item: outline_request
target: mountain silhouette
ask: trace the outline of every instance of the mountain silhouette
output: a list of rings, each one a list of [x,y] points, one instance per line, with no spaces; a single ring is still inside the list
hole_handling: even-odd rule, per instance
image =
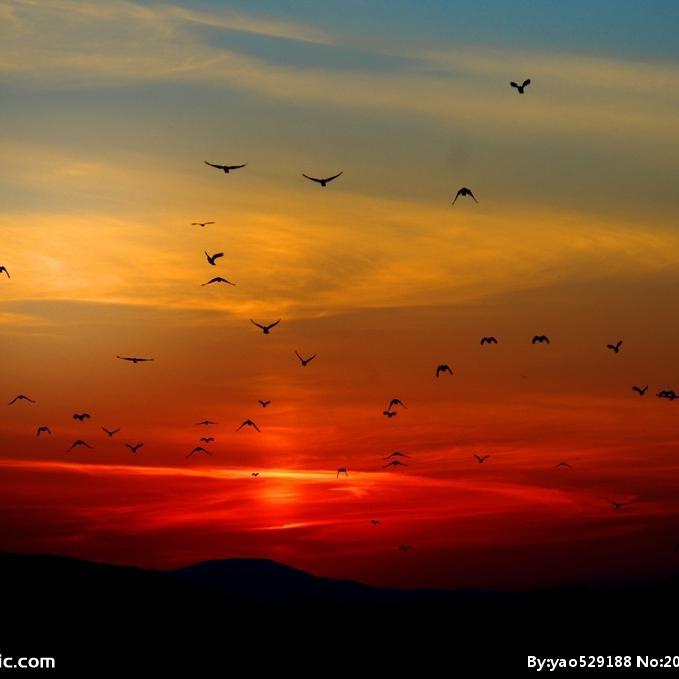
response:
[[[492,592],[477,590],[404,590],[375,587],[352,581],[318,577],[267,559],[230,559],[207,561],[168,571],[96,563],[67,557],[0,552],[0,595],[4,614],[3,654],[55,656],[63,676],[79,676],[106,659],[107,668],[124,676],[133,662],[136,671],[143,669],[156,676],[185,666],[190,676],[211,676],[215,668],[223,668],[227,649],[255,658],[258,667],[280,663],[294,652],[295,663],[310,667],[337,650],[337,643],[360,659],[362,668],[409,667],[433,670],[449,657],[451,637],[455,639],[454,667],[474,666],[487,650],[489,625],[502,634],[492,636],[493,657],[484,657],[484,668],[525,667],[527,654],[551,657],[625,653],[671,653],[675,631],[658,612],[663,607],[671,611],[679,602],[679,577],[639,585],[600,589],[569,585],[527,592]],[[383,653],[402,631],[407,641],[396,654]],[[608,619],[625,624],[601,624]]]

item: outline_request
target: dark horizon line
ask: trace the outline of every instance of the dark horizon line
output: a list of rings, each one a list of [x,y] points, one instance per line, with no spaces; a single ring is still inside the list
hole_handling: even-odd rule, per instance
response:
[[[182,566],[171,568],[146,567],[124,563],[120,563],[45,552],[20,552],[0,549],[0,559],[4,557],[43,560],[54,560],[149,573],[158,573],[171,576],[203,565],[225,563],[241,563],[264,564],[329,584],[352,584],[376,592],[441,594],[442,595],[467,594],[476,594],[503,599],[567,590],[581,592],[604,593],[633,590],[656,587],[676,580],[679,586],[679,569],[668,575],[659,574],[654,578],[647,578],[603,583],[567,581],[538,587],[501,589],[474,587],[401,587],[371,584],[350,578],[338,578],[318,575],[294,566],[266,557],[231,557],[213,558],[194,561]]]

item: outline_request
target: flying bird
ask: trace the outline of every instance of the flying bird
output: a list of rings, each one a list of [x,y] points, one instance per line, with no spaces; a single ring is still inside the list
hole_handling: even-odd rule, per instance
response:
[[[135,364],[143,362],[147,362],[154,361],[154,359],[152,358],[129,357],[126,357],[117,355],[116,358],[122,360],[126,361],[131,362]]]
[[[438,378],[441,373],[447,372],[452,375],[454,373],[453,372],[450,367],[446,364],[442,364],[437,366],[436,371],[436,378]]]
[[[113,430],[109,430],[102,426],[102,430],[107,434],[109,438],[113,436],[115,434],[120,431],[120,428],[118,428]]]
[[[41,433],[46,433],[50,435],[51,437],[52,433],[48,426],[39,426],[37,429],[37,436],[39,437]]]
[[[312,177],[302,173],[304,177],[308,179],[321,185],[321,187],[325,187],[328,182],[332,181],[344,173],[340,171],[338,174],[325,178],[318,178]]]
[[[203,227],[207,226],[205,225],[210,225],[216,223],[213,221],[209,221],[205,222],[194,222],[190,225],[197,225]]]
[[[612,505],[613,505],[616,510],[620,510],[622,508],[630,504],[635,501],[633,500],[632,500],[624,502],[618,502],[614,500],[608,498],[604,498]]]
[[[271,402],[271,400],[258,400],[258,402],[261,406],[262,408],[266,408]]]
[[[386,468],[389,467],[404,466],[408,466],[407,463],[402,462],[399,460],[393,460],[382,467]]]
[[[385,460],[390,459],[395,457],[399,457],[410,458],[410,456],[400,451],[394,451],[387,456],[383,458]]]
[[[261,431],[257,426],[254,421],[250,420],[251,419],[247,419],[237,428],[237,432],[245,426],[253,427],[256,431],[260,432]]]
[[[252,475],[250,476],[257,477],[259,476],[259,472],[254,472],[250,474]]]
[[[74,448],[75,447],[84,446],[88,448],[93,449],[93,447],[91,446],[83,440],[78,439],[68,448],[66,452],[68,452]]]
[[[513,81],[510,82],[510,86],[517,89],[517,90],[519,94],[523,94],[524,92],[525,87],[526,87],[531,83],[531,79],[526,79],[520,85]]]
[[[481,346],[482,345],[487,344],[498,344],[498,340],[493,336],[484,336],[480,341]]]
[[[404,544],[399,546],[399,550],[403,552],[412,551],[413,549],[412,545]]]
[[[216,277],[211,279],[207,282],[200,285],[205,286],[216,283],[224,283],[233,286],[237,285],[236,284],[227,280],[227,279],[220,277]]]
[[[545,335],[537,335],[532,338],[532,344],[541,343],[545,343],[550,344],[550,342],[549,338]]]
[[[671,400],[675,400],[677,397],[676,391],[672,390],[661,390],[657,395],[658,398],[665,398]]]
[[[132,444],[127,443],[124,445],[130,449],[132,453],[136,453],[139,448],[143,447],[144,443],[137,443],[136,445],[132,445]]]
[[[554,466],[557,468],[572,468],[570,464],[566,461],[560,461],[559,463]]]
[[[384,410],[383,413],[383,415],[390,419],[398,414],[397,412],[392,411],[388,410]]]
[[[10,278],[10,274],[8,272],[7,268],[4,266],[0,266],[0,273],[5,273],[8,278]]]
[[[248,164],[232,165],[228,165],[214,164],[207,161],[204,161],[206,165],[208,165],[219,170],[223,170],[223,172],[228,174],[230,171],[242,168]]]
[[[198,425],[202,425],[206,426],[218,424],[219,423],[214,421],[208,420],[204,420],[195,424],[198,426]]]
[[[474,454],[474,456],[478,462],[480,464],[484,463],[490,456],[490,454],[482,455],[484,456],[479,456],[478,454]]]
[[[306,359],[301,356],[296,350],[295,353],[296,355],[300,361],[302,366],[304,367],[308,365],[316,356],[316,354],[313,355]]]
[[[208,254],[207,251],[204,251],[205,254],[207,259],[208,263],[213,266],[216,266],[216,259],[217,259],[224,256],[224,253],[220,252],[216,253],[213,255]]]
[[[637,392],[640,396],[644,396],[649,388],[647,384],[646,386],[642,388],[637,386],[632,386],[632,390]]]
[[[399,399],[395,398],[390,401],[388,406],[388,410],[391,410],[394,406],[399,405],[403,407],[404,408],[406,408],[405,404]]]
[[[203,453],[209,455],[207,456],[211,456],[211,453],[204,448],[199,446],[196,446],[187,456],[186,454],[186,458],[190,458],[191,457],[196,453]]]
[[[214,437],[201,437],[200,440],[200,442],[209,443],[207,444],[214,442]]]
[[[622,340],[617,340],[619,341],[615,344],[607,344],[607,348],[608,348],[615,352],[616,354],[619,353],[621,345],[622,345]]]
[[[337,479],[342,472],[345,476],[346,477],[348,477],[348,469],[345,467],[340,467],[342,468],[338,468],[336,477]]]
[[[85,412],[85,413],[78,414],[78,413],[73,414],[73,419],[80,420],[78,421],[82,422],[87,419],[90,419],[90,414]]]
[[[461,187],[457,192],[454,199],[451,204],[454,205],[459,197],[464,197],[468,196],[472,198],[477,204],[478,202],[473,193],[469,188],[465,187]]]
[[[19,400],[23,400],[27,401],[31,403],[35,403],[37,402],[28,397],[22,394],[18,394],[14,399],[8,403],[8,405],[12,405],[13,404],[17,401]]]
[[[251,319],[250,319],[253,324],[258,327],[262,330],[264,334],[269,334],[271,329],[276,326],[281,322],[281,319],[275,322],[268,325],[262,325],[258,323]]]
[[[374,525],[379,525],[381,523],[380,520],[376,519],[372,519],[371,518],[370,523]]]

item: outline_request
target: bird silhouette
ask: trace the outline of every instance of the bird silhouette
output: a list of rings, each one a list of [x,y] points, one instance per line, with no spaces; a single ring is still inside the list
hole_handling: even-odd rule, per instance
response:
[[[490,456],[490,454],[482,455],[484,456],[479,456],[478,454],[474,454],[474,456],[478,462],[479,464],[483,464]]]
[[[642,388],[643,387],[633,386],[632,389],[633,391],[637,392],[640,396],[644,396],[649,388],[647,384],[646,386]]]
[[[480,341],[481,346],[482,345],[487,344],[498,344],[498,340],[493,336],[484,336]]]
[[[478,202],[473,193],[469,188],[465,187],[461,187],[457,192],[454,199],[451,204],[454,205],[459,197],[464,197],[468,196],[472,198],[477,204]]]
[[[388,406],[388,410],[390,410],[395,406],[399,405],[403,407],[404,408],[406,408],[405,404],[399,399],[395,398],[390,401]]]
[[[37,429],[37,437],[39,437],[41,433],[46,433],[50,435],[51,437],[52,433],[48,426],[39,426]]]
[[[550,344],[550,342],[549,338],[545,335],[537,335],[532,338],[532,344],[541,343],[545,343]]]
[[[619,341],[615,344],[607,344],[607,348],[608,348],[615,352],[616,354],[619,353],[621,345],[622,345],[622,340],[617,340]]]
[[[251,319],[250,319],[253,324],[258,327],[262,330],[264,334],[269,334],[271,329],[276,326],[281,322],[281,319],[275,322],[268,325],[262,325],[258,323]]]
[[[90,419],[90,414],[85,412],[85,413],[78,414],[78,413],[73,414],[73,419],[75,419],[81,422],[82,422],[87,419]]]
[[[673,390],[661,390],[657,395],[658,398],[664,398],[670,400],[675,400],[677,397],[677,393]]]
[[[203,453],[211,457],[211,453],[204,448],[199,446],[197,446],[193,448],[193,449],[187,456],[186,454],[186,458],[190,458],[191,457],[196,453]]]
[[[393,460],[391,461],[385,465],[382,466],[385,468],[389,467],[404,466],[408,466],[407,463],[402,462],[399,460]]]
[[[616,510],[620,510],[622,508],[631,504],[635,500],[631,500],[624,502],[618,502],[614,500],[608,498],[604,498],[612,505],[613,505]]]
[[[566,461],[560,461],[559,463],[554,466],[557,468],[572,468],[570,464]]]
[[[0,266],[0,273],[5,273],[8,278],[11,278],[9,273],[6,267],[4,266]]]
[[[446,364],[442,364],[437,366],[436,371],[436,378],[438,378],[440,374],[446,372],[452,375],[454,373],[453,372],[450,367]]]
[[[526,87],[531,83],[531,79],[525,79],[521,85],[520,85],[513,81],[510,82],[510,86],[517,89],[517,90],[519,94],[523,94],[524,92],[525,87]]]
[[[216,283],[224,283],[233,286],[237,285],[235,283],[231,282],[226,279],[222,277],[215,277],[211,279],[207,282],[200,285],[205,286]]]
[[[120,431],[120,428],[118,428],[113,430],[109,430],[102,426],[102,430],[107,434],[109,438],[113,436],[115,434]]]
[[[89,449],[93,449],[94,448],[84,441],[85,440],[78,439],[68,448],[66,452],[70,451],[75,447],[83,446],[89,448]]]
[[[130,362],[134,364],[135,364],[143,362],[150,362],[155,360],[152,358],[129,357],[126,357],[117,355],[116,358],[122,360]]]
[[[413,549],[412,545],[404,544],[399,546],[399,550],[403,552],[412,551]]]
[[[207,161],[204,161],[206,165],[208,165],[212,167],[223,171],[223,172],[228,174],[230,171],[242,168],[248,164],[232,165],[224,165],[211,163]]]
[[[400,451],[394,451],[387,456],[382,459],[387,460],[392,458],[399,457],[410,458],[410,456]]]
[[[258,472],[254,472],[250,474],[252,475],[250,476],[257,477],[258,477],[260,473]]]
[[[246,419],[237,429],[236,431],[238,431],[244,427],[246,426],[251,427],[253,427],[256,431],[260,432],[261,431],[257,426],[254,421],[250,420],[251,419]]]
[[[384,410],[383,413],[383,415],[390,419],[398,414],[399,413],[389,410]]]
[[[303,358],[296,350],[295,353],[303,367],[307,366],[316,356],[316,354],[313,355],[308,358]]]
[[[374,525],[379,525],[381,523],[380,520],[376,519],[372,519],[371,518],[370,523]]]
[[[200,425],[206,426],[219,424],[217,422],[209,420],[204,420],[197,423],[196,424],[197,426]]]
[[[346,477],[348,477],[348,469],[345,467],[341,467],[337,469],[337,475],[336,477],[337,479],[342,472],[345,476]]]
[[[303,173],[302,172],[303,176],[311,181],[318,183],[321,187],[325,187],[328,182],[332,181],[337,178],[343,174],[343,172],[339,172],[338,174],[325,178],[317,178],[309,176]]]
[[[33,400],[27,396],[22,394],[19,394],[7,404],[11,405],[20,400],[24,400],[29,402],[31,403],[35,403],[37,402]]]
[[[258,400],[258,402],[261,406],[262,408],[266,408],[271,402],[271,400]]]
[[[197,225],[203,227],[207,226],[205,225],[210,225],[216,223],[213,221],[209,221],[205,222],[194,222],[190,225]]]
[[[213,266],[216,266],[216,260],[224,256],[224,253],[220,252],[213,254],[215,255],[210,255],[207,251],[203,251],[206,257],[209,264]]]
[[[132,444],[127,443],[124,445],[130,449],[132,453],[136,453],[139,448],[143,447],[144,443],[137,443],[136,445],[132,445]]]
[[[214,442],[214,437],[201,437],[199,442],[203,442],[208,444]]]

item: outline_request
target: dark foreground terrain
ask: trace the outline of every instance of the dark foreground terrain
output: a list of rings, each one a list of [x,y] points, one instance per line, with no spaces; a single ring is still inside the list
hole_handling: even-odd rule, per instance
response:
[[[513,594],[470,591],[406,591],[375,588],[353,582],[322,579],[271,561],[236,559],[204,562],[178,571],[164,572],[87,562],[63,557],[0,553],[0,653],[4,656],[55,656],[58,671],[42,670],[44,676],[166,676],[171,671],[185,677],[240,676],[272,671],[318,676],[344,672],[354,674],[408,669],[416,676],[453,676],[464,669],[463,676],[527,675],[527,655],[550,657],[593,655],[679,654],[679,638],[673,618],[679,599],[679,578],[633,588],[602,590],[567,587]],[[27,674],[0,668],[0,674]],[[654,673],[677,674],[677,668]]]

